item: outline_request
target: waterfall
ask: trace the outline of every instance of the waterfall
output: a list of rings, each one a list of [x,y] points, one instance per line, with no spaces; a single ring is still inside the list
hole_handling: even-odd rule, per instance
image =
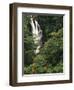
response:
[[[34,50],[35,54],[38,54],[40,51],[40,49],[42,45],[42,31],[38,22],[35,18],[34,19],[32,15],[31,17],[31,21],[32,33],[34,41],[34,42],[37,46],[35,52]]]

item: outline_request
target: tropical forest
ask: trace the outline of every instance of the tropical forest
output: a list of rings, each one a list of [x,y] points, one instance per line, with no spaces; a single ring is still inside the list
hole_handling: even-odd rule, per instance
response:
[[[22,28],[24,35],[24,50],[23,48],[24,54],[24,74],[38,74],[55,73],[63,73],[63,15],[53,15],[49,14],[45,15],[41,14],[24,14],[23,12],[22,19],[23,17],[22,22],[23,23]]]

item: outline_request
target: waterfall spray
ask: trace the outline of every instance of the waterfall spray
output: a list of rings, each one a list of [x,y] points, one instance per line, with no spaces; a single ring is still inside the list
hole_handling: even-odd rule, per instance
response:
[[[35,45],[36,44],[37,44],[36,51],[35,49],[35,54],[38,54],[40,51],[40,49],[42,45],[42,31],[38,22],[32,15],[31,17],[31,21],[32,33]]]

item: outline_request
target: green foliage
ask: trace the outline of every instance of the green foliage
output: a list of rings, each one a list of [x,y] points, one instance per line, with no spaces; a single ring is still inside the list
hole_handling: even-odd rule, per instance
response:
[[[40,53],[36,55],[35,56],[34,51],[36,47],[36,45],[34,43],[33,37],[31,32],[30,29],[31,31],[30,22],[30,17],[28,16],[24,16],[24,73],[26,74],[30,74],[45,73],[59,73],[63,72],[63,16],[37,16],[37,19],[40,25],[42,30],[43,30],[43,45],[41,49],[40,48]]]
[[[53,70],[54,73],[61,72],[62,74],[63,70],[63,66],[62,62],[60,63],[58,63],[53,69]]]
[[[34,58],[33,62],[40,65],[45,65],[47,61],[46,58],[46,56],[42,55],[38,55]]]

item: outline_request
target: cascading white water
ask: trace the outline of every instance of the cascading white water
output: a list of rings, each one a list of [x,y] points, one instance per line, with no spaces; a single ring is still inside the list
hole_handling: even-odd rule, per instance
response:
[[[31,23],[32,29],[32,33],[34,40],[34,42],[37,46],[35,52],[35,54],[37,54],[41,51],[40,50],[42,43],[42,31],[39,24],[38,23],[36,19],[33,19],[32,15],[31,18]]]

